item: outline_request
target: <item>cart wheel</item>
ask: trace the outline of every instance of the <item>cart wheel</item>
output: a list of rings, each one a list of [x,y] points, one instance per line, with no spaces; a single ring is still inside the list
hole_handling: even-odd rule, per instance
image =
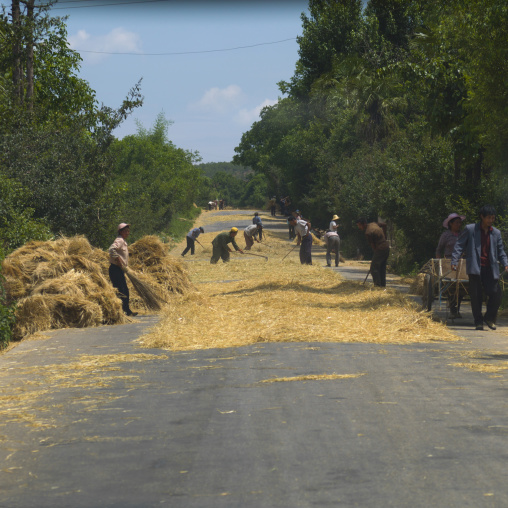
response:
[[[423,309],[427,311],[431,311],[434,295],[433,278],[431,274],[427,274],[424,279],[423,286],[422,305]]]

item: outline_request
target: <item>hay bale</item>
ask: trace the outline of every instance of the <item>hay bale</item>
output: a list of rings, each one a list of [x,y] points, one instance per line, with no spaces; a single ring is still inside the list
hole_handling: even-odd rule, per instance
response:
[[[9,304],[26,296],[28,296],[29,292],[26,285],[20,278],[16,278],[11,276],[5,276],[4,283],[4,287],[6,294],[6,300],[8,304]]]
[[[161,263],[161,260],[168,256],[168,248],[157,236],[144,236],[129,247],[129,254],[132,261],[138,264],[146,266],[153,266]]]
[[[53,328],[95,326],[102,324],[124,323],[129,321],[123,313],[121,302],[109,279],[109,253],[92,247],[84,235],[71,238],[62,237],[54,241],[40,242],[30,242],[9,255],[1,265],[6,279],[5,286],[9,301],[18,301],[15,337],[20,338],[33,333]],[[193,288],[186,271],[181,263],[168,256],[168,246],[154,236],[147,236],[130,246],[132,266],[163,301],[167,301],[171,293],[183,293]],[[132,306],[137,309],[147,309],[144,303],[133,289],[131,295]]]
[[[88,256],[92,253],[93,249],[89,242],[85,236],[77,236],[69,239],[69,243],[67,249],[67,253],[70,255]]]
[[[160,238],[153,236],[145,236],[136,242],[129,248],[130,256],[130,265],[136,272],[146,277],[142,280],[156,289],[155,285],[160,287],[157,293],[163,300],[167,301],[170,293],[177,293],[184,294],[188,291],[195,288],[190,281],[187,271],[182,263],[174,258],[168,255],[168,246],[161,242]]]
[[[13,339],[19,339],[37,332],[50,329],[52,323],[50,303],[47,297],[39,295],[35,297],[29,296],[18,301],[15,312],[16,320],[13,330]]]
[[[102,308],[97,304],[83,297],[57,294],[35,294],[20,300],[16,308],[16,321],[13,332],[15,338],[20,338],[40,331],[70,327],[78,328],[101,325],[103,320]]]

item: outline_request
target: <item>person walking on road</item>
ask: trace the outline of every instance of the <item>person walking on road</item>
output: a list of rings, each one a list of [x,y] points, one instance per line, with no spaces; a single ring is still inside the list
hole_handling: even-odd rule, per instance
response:
[[[231,243],[236,251],[243,252],[236,243],[235,238],[237,236],[238,230],[236,227],[232,227],[230,231],[221,233],[216,236],[212,242],[213,249],[212,254],[211,260],[211,264],[216,264],[220,258],[224,262],[228,262],[230,258],[230,252],[233,252],[228,246],[229,243]]]
[[[191,255],[194,255],[195,249],[195,242],[198,237],[201,233],[205,233],[203,227],[199,227],[197,228],[191,229],[187,235],[186,236],[187,246],[182,253],[182,257],[184,257],[186,253],[190,250],[191,251]]]
[[[129,291],[124,273],[128,265],[129,259],[128,246],[126,240],[130,233],[130,224],[124,223],[120,223],[117,228],[118,236],[109,248],[109,260],[110,258],[109,275],[113,287],[117,289],[120,298],[122,302],[122,309],[127,316],[135,316],[139,313],[131,311],[129,300]]]
[[[324,240],[326,244],[327,248],[326,257],[327,267],[331,267],[331,254],[333,250],[335,253],[335,267],[339,267],[340,245],[340,237],[336,231],[327,231],[324,236]]]
[[[256,237],[261,235],[263,227],[259,222],[258,224],[253,224],[246,227],[244,231],[244,237],[246,244],[245,250],[250,250],[254,243],[254,242],[261,243]]]
[[[262,220],[258,212],[255,212],[254,216],[252,221],[254,225],[260,224],[262,227]],[[259,240],[262,241],[262,232],[263,234],[262,228],[258,230],[259,236]]]
[[[274,217],[276,216],[276,198],[274,195],[270,200],[270,208],[271,216]]]
[[[305,264],[312,265],[312,244],[311,223],[307,221],[302,219],[298,219],[293,216],[288,219],[288,222],[294,227],[297,237],[297,245],[300,245],[300,260],[301,264]]]
[[[500,231],[492,226],[496,217],[496,209],[490,205],[484,205],[479,212],[479,222],[467,225],[457,240],[452,254],[451,263],[452,270],[456,270],[459,259],[464,251],[466,259],[466,270],[469,280],[469,291],[473,316],[476,330],[483,330],[483,321],[492,330],[496,330],[497,313],[501,302],[502,292],[499,282],[500,274],[499,263],[503,265],[504,271],[508,271],[508,259],[504,249]],[[482,315],[483,293],[487,296],[486,313]]]
[[[364,232],[368,242],[374,252],[370,267],[370,272],[372,276],[375,286],[386,287],[386,267],[390,249],[389,243],[386,238],[384,228],[386,228],[386,224],[374,222],[369,223],[363,218],[359,218],[357,221],[358,228]]]

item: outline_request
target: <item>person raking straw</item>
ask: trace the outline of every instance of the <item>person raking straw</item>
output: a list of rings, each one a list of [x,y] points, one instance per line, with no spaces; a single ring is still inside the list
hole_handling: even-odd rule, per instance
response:
[[[188,234],[186,236],[187,246],[182,253],[182,257],[184,257],[186,253],[190,250],[191,251],[191,255],[194,255],[195,249],[195,242],[200,234],[205,232],[204,231],[203,227],[197,227],[199,228],[194,228],[190,230]]]
[[[122,309],[127,316],[135,316],[139,313],[131,311],[129,303],[129,291],[126,280],[124,271],[127,269],[129,260],[128,246],[126,240],[130,233],[130,224],[122,223],[117,226],[118,236],[109,248],[110,265],[109,270],[109,276],[113,286],[117,289],[120,298],[122,302]]]
[[[244,231],[244,237],[246,244],[245,250],[250,250],[254,243],[254,241],[260,244],[260,239],[258,240],[257,236],[261,237],[263,227],[261,223],[256,223],[258,224],[253,224],[246,227]]]
[[[228,246],[229,243],[231,243],[236,251],[243,252],[236,243],[235,238],[239,230],[235,227],[232,227],[230,231],[221,233],[216,236],[212,242],[212,247],[213,247],[211,260],[210,261],[211,264],[216,264],[220,258],[225,263],[230,260],[230,252],[233,252]]]

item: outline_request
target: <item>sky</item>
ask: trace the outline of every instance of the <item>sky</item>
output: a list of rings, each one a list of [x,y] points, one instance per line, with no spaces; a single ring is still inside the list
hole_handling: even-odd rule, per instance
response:
[[[138,122],[146,129],[152,128],[159,112],[172,122],[167,136],[177,147],[199,152],[203,162],[230,162],[243,135],[258,118],[262,107],[275,104],[282,95],[277,86],[278,81],[288,81],[293,76],[298,55],[297,36],[302,34],[301,12],[307,12],[308,2],[304,0],[220,0],[151,0],[61,0],[52,7],[52,15],[69,16],[67,23],[69,45],[81,54],[83,59],[79,76],[88,81],[99,102],[114,108],[119,107],[131,88],[141,77],[144,102],[114,133],[118,138],[137,133]]]

